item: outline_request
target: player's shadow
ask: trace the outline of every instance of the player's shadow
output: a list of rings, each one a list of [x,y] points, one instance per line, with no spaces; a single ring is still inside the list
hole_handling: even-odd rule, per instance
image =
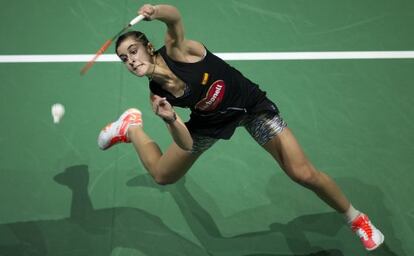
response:
[[[328,243],[341,229],[345,227],[343,217],[334,212],[300,216],[285,224],[281,223],[273,223],[269,225],[269,229],[264,231],[248,233],[230,237],[223,235],[211,216],[194,198],[185,186],[185,178],[173,185],[167,186],[160,186],[154,183],[151,177],[147,175],[141,175],[130,180],[127,184],[130,186],[142,186],[155,188],[170,193],[180,209],[194,235],[198,238],[200,242],[206,249],[214,255],[249,256],[264,255],[283,256],[288,255],[325,256],[343,256],[342,252],[336,249],[324,249],[319,246],[311,244],[305,234],[314,233],[326,236]],[[382,194],[378,189],[354,180],[349,181],[345,179],[344,183],[353,182],[351,187],[358,186],[364,189],[365,193],[377,196],[381,198],[373,198],[378,204],[370,207],[366,209],[369,213],[379,209],[384,209],[382,202],[383,198]],[[370,255],[386,256],[398,256],[385,244]],[[390,222],[385,223],[381,223],[383,228],[385,224],[389,237],[394,237],[392,227],[389,226]],[[286,243],[292,254],[280,254],[280,248],[286,247]],[[198,194],[203,194],[203,190],[192,183],[192,188],[197,190]],[[331,248],[336,248],[336,243],[332,243]],[[359,243],[355,238],[353,243]],[[398,242],[393,244],[398,247]]]
[[[60,184],[65,185],[72,191],[71,215],[67,218],[61,219],[32,221],[0,224],[0,256],[22,256],[29,255],[33,256],[54,255],[77,256],[111,255],[115,248],[128,248],[140,251],[149,256],[176,255],[193,255],[270,256],[291,256],[295,255],[310,256],[343,256],[341,251],[334,249],[325,249],[311,244],[306,237],[306,233],[310,232],[322,234],[328,237],[333,236],[344,226],[341,218],[335,213],[327,213],[301,216],[285,224],[281,223],[274,223],[270,225],[268,230],[227,237],[222,234],[210,214],[194,199],[185,186],[185,180],[174,185],[162,187],[157,185],[146,175],[136,177],[128,182],[128,186],[146,186],[169,192],[175,200],[192,231],[202,245],[201,247],[171,230],[157,217],[141,209],[125,207],[94,209],[87,188],[89,181],[88,167],[84,165],[70,167],[53,179]],[[393,250],[386,245],[370,255],[378,255],[401,256],[406,255],[402,250],[400,241],[395,238],[391,222],[388,217],[391,213],[384,207],[382,191],[374,187],[353,179],[338,180],[341,186],[350,188],[356,194],[351,195],[356,205],[364,205],[366,211],[371,213],[380,211],[386,221],[381,221],[381,226]],[[375,204],[368,205],[358,202],[360,193],[372,195],[371,199]],[[280,248],[284,248],[287,243],[291,253],[280,254]],[[203,193],[201,188],[193,187],[199,192]],[[274,197],[269,193],[269,198]],[[330,248],[336,248],[333,244]]]
[[[291,256],[295,255],[312,256],[344,256],[339,250],[333,249],[323,249],[319,247],[310,245],[309,241],[306,239],[305,232],[310,231],[322,232],[328,234],[334,234],[343,224],[341,219],[336,214],[332,213],[304,216],[299,217],[287,224],[273,223],[268,230],[261,232],[255,232],[229,237],[224,236],[221,232],[211,216],[193,197],[185,187],[185,178],[173,185],[167,186],[160,186],[154,183],[152,179],[147,175],[142,175],[130,180],[127,184],[130,186],[141,186],[152,187],[171,194],[181,211],[194,235],[198,238],[200,242],[206,249],[214,255],[249,256],[269,255],[278,256]],[[321,219],[332,223],[329,225],[319,226],[314,222]],[[281,254],[281,248],[286,247],[286,241],[291,252]],[[201,188],[197,188],[198,192],[202,191]]]
[[[125,207],[94,209],[87,188],[89,180],[88,166],[84,165],[68,167],[64,172],[57,175],[53,179],[58,183],[67,186],[72,192],[71,216],[67,218],[52,220],[43,220],[0,224],[0,256],[40,256],[51,255],[80,256],[110,256],[115,248],[138,250],[148,256],[173,255],[209,255],[202,247],[184,238],[167,227],[160,218],[141,209]]]

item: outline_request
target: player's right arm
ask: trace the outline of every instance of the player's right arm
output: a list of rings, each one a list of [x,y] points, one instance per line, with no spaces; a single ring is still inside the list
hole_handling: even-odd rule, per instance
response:
[[[138,14],[144,15],[147,20],[151,20],[156,19],[161,21],[166,24],[167,28],[165,36],[165,45],[168,56],[177,61],[184,62],[195,62],[201,59],[205,56],[205,47],[199,42],[193,40],[189,40],[185,38],[183,21],[180,13],[176,7],[169,5],[155,5],[145,4],[138,10]]]

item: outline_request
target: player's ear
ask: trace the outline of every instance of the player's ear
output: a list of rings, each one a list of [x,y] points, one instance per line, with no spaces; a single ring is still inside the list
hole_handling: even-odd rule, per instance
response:
[[[150,55],[154,55],[154,48],[152,44],[153,43],[148,42],[147,45],[147,50]]]

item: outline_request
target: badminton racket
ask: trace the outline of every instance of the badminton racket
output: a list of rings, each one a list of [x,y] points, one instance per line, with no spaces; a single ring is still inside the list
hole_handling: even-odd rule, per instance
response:
[[[87,62],[81,70],[80,72],[82,76],[83,75],[91,68],[101,54],[103,54],[115,39],[123,33],[129,28],[139,22],[145,18],[143,15],[138,15],[138,16],[131,20],[128,24],[128,25],[123,28],[123,29],[110,39],[106,41],[96,53],[94,57],[88,62]]]

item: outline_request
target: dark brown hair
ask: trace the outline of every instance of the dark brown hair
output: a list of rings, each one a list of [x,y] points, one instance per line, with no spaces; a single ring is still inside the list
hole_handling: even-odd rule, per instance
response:
[[[127,32],[118,37],[115,46],[115,50],[116,54],[118,54],[117,51],[118,48],[121,43],[128,38],[132,38],[141,43],[145,46],[147,46],[149,42],[145,34],[139,31],[131,31]]]

